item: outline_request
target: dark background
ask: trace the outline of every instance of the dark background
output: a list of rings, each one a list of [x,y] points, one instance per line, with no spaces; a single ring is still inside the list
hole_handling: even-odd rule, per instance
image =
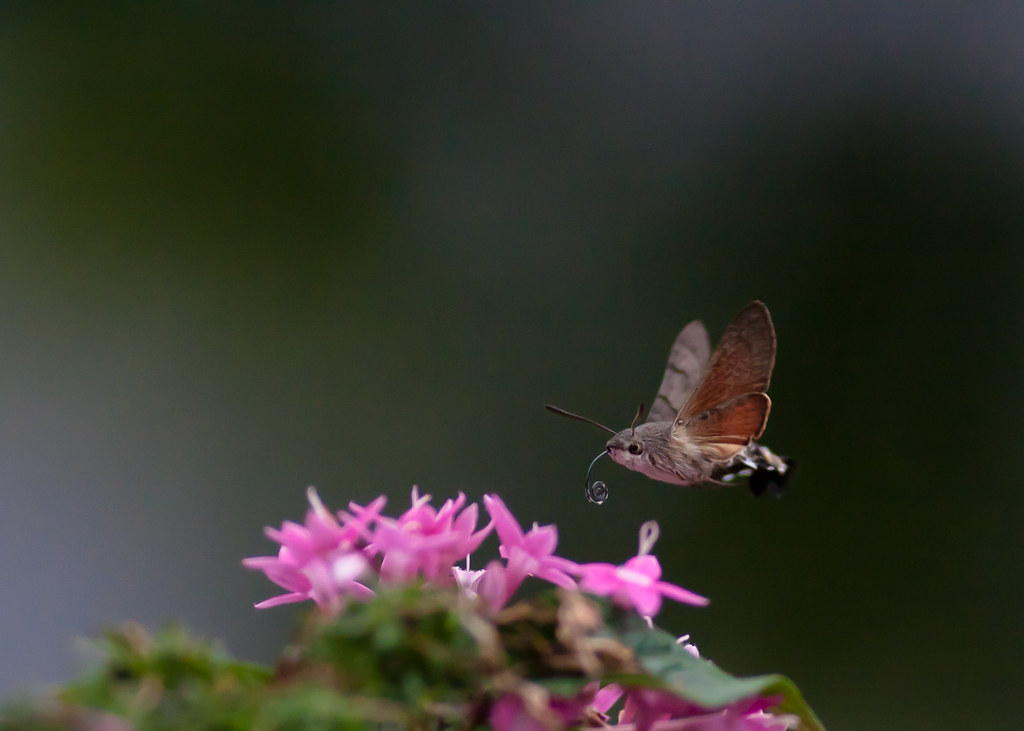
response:
[[[635,552],[638,525],[657,517],[666,578],[712,597],[709,609],[667,606],[658,623],[692,637],[704,653],[735,674],[780,671],[794,678],[830,728],[1010,728],[1019,725],[1022,577],[1020,476],[1024,297],[1024,7],[1014,3],[462,3],[343,5],[184,3],[162,7],[0,9],[0,686],[4,696],[48,686],[75,671],[75,639],[124,618],[156,626],[175,617],[246,658],[269,662],[288,637],[298,610],[252,611],[275,588],[238,564],[243,556],[273,552],[261,526],[302,517],[309,483],[335,508],[385,492],[400,511],[413,483],[440,498],[500,492],[522,521],[559,524],[562,556],[620,562]],[[755,297],[770,305],[780,340],[766,444],[801,461],[787,497],[755,500],[742,488],[698,491],[660,485],[606,462],[598,471],[613,493],[602,509],[583,501],[582,476],[605,437],[542,411],[547,400],[622,428],[656,389],[670,341],[689,319],[704,318],[714,341],[734,313]]]

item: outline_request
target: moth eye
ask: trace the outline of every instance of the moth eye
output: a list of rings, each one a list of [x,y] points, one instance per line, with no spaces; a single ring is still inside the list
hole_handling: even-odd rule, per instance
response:
[[[637,443],[633,443],[628,446],[628,452],[634,455],[638,455],[642,453],[643,449],[641,445]]]

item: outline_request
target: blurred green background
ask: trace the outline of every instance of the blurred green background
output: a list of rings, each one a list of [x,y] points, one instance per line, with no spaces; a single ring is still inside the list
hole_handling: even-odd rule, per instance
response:
[[[243,556],[273,552],[261,526],[302,517],[309,483],[334,507],[386,493],[400,510],[413,483],[438,497],[499,491],[523,522],[558,523],[562,556],[620,562],[635,552],[639,524],[658,518],[665,578],[712,597],[710,608],[666,607],[658,623],[692,637],[704,653],[735,674],[781,671],[795,679],[829,728],[1016,728],[1020,720],[1008,692],[1021,683],[1022,509],[1020,478],[1024,294],[1024,7],[1016,4],[888,3],[472,3],[342,4],[5,5],[0,11],[0,577],[0,693],[46,688],[75,672],[74,640],[116,620],[183,621],[244,657],[269,662],[291,633],[298,610],[252,611],[275,588],[238,564]],[[786,498],[754,500],[743,488],[695,491],[658,484],[606,462],[598,471],[613,493],[602,508],[584,502],[582,476],[605,437],[542,410],[550,401],[621,428],[655,392],[671,340],[686,321],[701,317],[715,340],[736,310],[757,297],[770,305],[780,340],[766,443],[801,462]]]

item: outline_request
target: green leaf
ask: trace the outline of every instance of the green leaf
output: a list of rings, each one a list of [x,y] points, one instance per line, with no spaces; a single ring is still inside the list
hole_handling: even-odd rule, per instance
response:
[[[671,634],[657,628],[651,629],[638,617],[626,618],[620,640],[626,645],[632,648],[643,668],[672,693],[709,709],[719,708],[747,698],[779,695],[783,699],[772,708],[772,712],[793,714],[801,718],[801,729],[807,731],[825,731],[823,726],[792,681],[782,675],[772,674],[743,678],[734,677],[710,661],[695,657],[682,647]]]
[[[566,677],[536,678],[531,680],[532,683],[543,688],[554,697],[571,698],[579,694],[592,680],[587,677],[583,676],[581,677]]]

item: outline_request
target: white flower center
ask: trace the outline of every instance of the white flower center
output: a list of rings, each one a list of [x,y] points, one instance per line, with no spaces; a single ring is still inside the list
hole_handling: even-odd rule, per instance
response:
[[[648,586],[653,583],[653,579],[634,570],[623,567],[619,567],[615,574],[624,582],[641,586]]]

